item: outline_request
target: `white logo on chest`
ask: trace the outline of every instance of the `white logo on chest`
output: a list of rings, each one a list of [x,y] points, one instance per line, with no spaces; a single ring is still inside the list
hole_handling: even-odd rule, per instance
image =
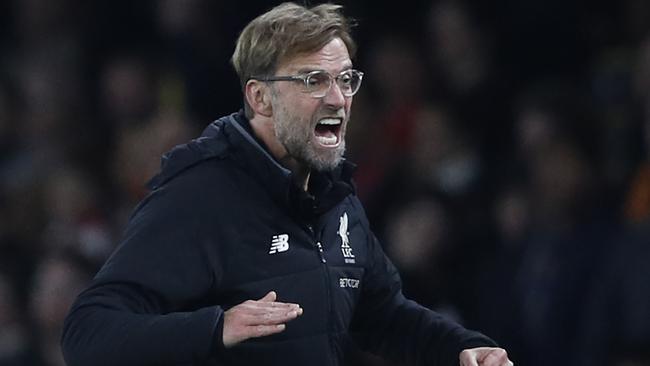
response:
[[[279,252],[284,252],[288,250],[289,248],[289,244],[288,242],[289,238],[288,234],[280,234],[272,237],[272,241],[271,246],[269,252],[269,254],[275,254]]]
[[[360,281],[358,279],[346,278],[340,278],[339,281],[340,288],[351,288],[355,289],[359,287],[359,285]]]
[[[355,257],[353,253],[352,249],[349,244],[348,219],[347,213],[344,213],[340,218],[340,224],[338,234],[341,238],[341,250],[346,264],[347,263],[355,263]]]

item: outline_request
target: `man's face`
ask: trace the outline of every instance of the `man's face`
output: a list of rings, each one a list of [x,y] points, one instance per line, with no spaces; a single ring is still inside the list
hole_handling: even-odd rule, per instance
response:
[[[316,98],[303,91],[303,85],[298,82],[276,82],[271,87],[273,113],[275,136],[286,151],[289,157],[294,159],[300,164],[315,170],[331,170],[339,164],[345,149],[344,137],[347,123],[349,119],[352,97],[345,97],[334,81],[325,97]],[[318,70],[325,71],[334,77],[343,71],[351,68],[352,64],[347,48],[342,40],[335,38],[317,52],[309,54],[299,55],[279,65],[276,75],[296,75]]]

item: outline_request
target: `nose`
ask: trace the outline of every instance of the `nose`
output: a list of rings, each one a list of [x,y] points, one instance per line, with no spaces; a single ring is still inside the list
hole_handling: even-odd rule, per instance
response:
[[[346,98],[343,94],[338,84],[334,81],[332,81],[332,84],[327,93],[323,98],[323,102],[328,106],[334,109],[339,109],[345,106]]]

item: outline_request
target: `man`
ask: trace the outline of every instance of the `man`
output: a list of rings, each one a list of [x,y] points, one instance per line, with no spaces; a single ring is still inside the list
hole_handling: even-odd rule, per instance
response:
[[[349,33],[349,25],[337,5],[321,5],[310,9],[286,2],[252,21],[240,35],[232,61],[242,81],[245,111],[222,118],[210,125],[201,137],[165,155],[161,173],[151,181],[152,193],[136,208],[122,243],[73,306],[64,326],[63,349],[68,365],[341,365],[353,339],[363,348],[403,363],[418,365],[511,365],[506,353],[485,336],[468,330],[402,297],[400,278],[373,235],[350,181],[352,165],[343,158],[344,140],[353,95],[358,91],[363,74],[353,69],[351,60],[355,47]]]

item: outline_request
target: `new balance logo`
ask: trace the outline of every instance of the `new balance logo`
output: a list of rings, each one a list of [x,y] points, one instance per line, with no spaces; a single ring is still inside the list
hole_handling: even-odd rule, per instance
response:
[[[275,254],[279,252],[284,252],[288,250],[289,248],[289,242],[288,244],[289,236],[286,234],[280,234],[272,237],[272,241],[271,246],[269,252],[269,254]]]

